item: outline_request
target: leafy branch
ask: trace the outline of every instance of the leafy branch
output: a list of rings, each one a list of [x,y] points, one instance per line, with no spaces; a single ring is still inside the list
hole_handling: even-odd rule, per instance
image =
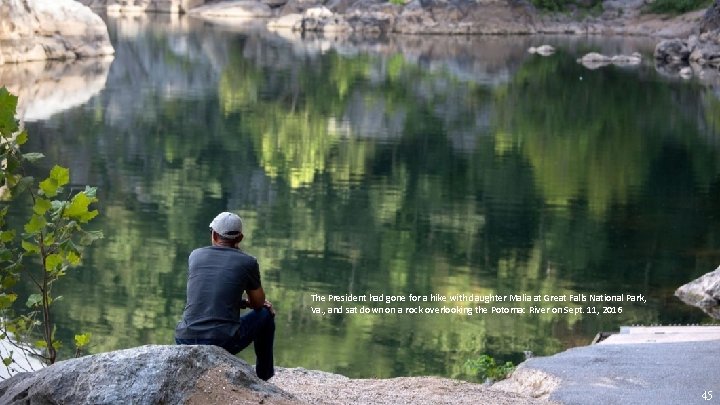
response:
[[[57,351],[62,345],[55,337],[56,328],[50,312],[51,304],[61,298],[52,296],[53,284],[66,275],[69,269],[80,264],[83,248],[103,237],[101,232],[84,230],[83,226],[98,215],[98,211],[89,207],[97,201],[95,188],[88,187],[77,193],[64,193],[63,187],[70,183],[70,170],[57,165],[52,168],[48,177],[41,181],[25,174],[24,166],[45,157],[39,153],[22,153],[21,146],[27,142],[28,133],[21,129],[15,117],[17,99],[4,88],[0,88],[0,192],[0,298],[0,338],[6,339],[17,349],[41,358],[48,364],[53,364],[57,359]],[[24,225],[20,234],[7,223],[9,209],[25,202],[28,197],[33,210]],[[34,292],[27,297],[24,310],[20,311],[15,304],[18,296],[13,289],[22,276],[28,277],[34,287]],[[36,334],[35,327],[41,328],[42,339],[35,342],[41,353],[20,342],[27,342],[30,337]],[[14,361],[11,351],[9,357],[2,353],[2,359],[6,366]],[[89,335],[78,335],[83,348],[88,344]],[[76,336],[77,354],[81,350]]]

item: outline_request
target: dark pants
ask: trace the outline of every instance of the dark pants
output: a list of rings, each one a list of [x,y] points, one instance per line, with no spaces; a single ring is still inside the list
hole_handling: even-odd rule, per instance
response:
[[[264,307],[258,310],[253,310],[241,317],[241,324],[240,328],[234,336],[226,339],[175,339],[177,344],[193,345],[213,345],[221,347],[234,355],[253,343],[256,356],[256,373],[259,378],[263,380],[268,380],[274,375],[273,360],[273,343],[274,339],[275,325],[273,316],[268,309]]]

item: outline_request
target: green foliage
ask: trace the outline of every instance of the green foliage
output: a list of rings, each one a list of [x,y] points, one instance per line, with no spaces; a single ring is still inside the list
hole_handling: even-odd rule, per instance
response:
[[[91,339],[91,333],[85,333],[83,334],[75,334],[74,338],[76,350],[76,357],[81,356],[89,344]]]
[[[509,361],[501,365],[497,364],[494,358],[485,354],[475,359],[470,359],[466,361],[465,366],[478,376],[480,379],[494,381],[498,381],[504,379],[515,370],[515,365]]]
[[[712,0],[656,0],[647,5],[647,10],[652,13],[667,14],[680,14],[706,7],[712,3]]]
[[[403,0],[389,0],[390,3],[396,5],[404,5],[405,3],[405,1]]]
[[[63,187],[70,183],[70,170],[59,166],[53,167],[47,178],[38,183],[33,177],[24,175],[24,166],[43,157],[41,153],[22,153],[19,147],[27,141],[28,134],[21,130],[14,117],[18,99],[3,87],[0,91],[0,135],[4,141],[0,145],[0,157],[5,162],[0,177],[5,182],[0,189],[0,195],[6,205],[0,209],[0,305],[0,332],[19,349],[34,354],[22,343],[39,333],[43,337],[35,345],[43,349],[42,359],[50,364],[54,363],[62,343],[54,338],[56,329],[50,313],[50,305],[57,299],[52,296],[52,285],[67,273],[67,269],[80,264],[82,248],[103,236],[98,232],[87,231],[80,226],[97,216],[98,211],[89,209],[97,201],[95,189],[89,187],[73,195],[64,192]],[[32,210],[20,233],[9,227],[8,220],[9,206],[26,207],[29,199]],[[35,287],[24,301],[26,310],[20,310],[13,305],[19,296],[12,289],[21,277],[26,277]],[[80,335],[78,348],[86,347],[90,335]],[[13,360],[11,356],[2,359],[6,365]]]

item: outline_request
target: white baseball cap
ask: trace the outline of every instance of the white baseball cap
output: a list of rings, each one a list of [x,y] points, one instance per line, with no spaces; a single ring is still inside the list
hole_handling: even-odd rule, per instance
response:
[[[233,239],[237,238],[242,232],[243,225],[242,220],[238,215],[230,212],[222,212],[216,216],[210,224],[210,228],[224,238]]]

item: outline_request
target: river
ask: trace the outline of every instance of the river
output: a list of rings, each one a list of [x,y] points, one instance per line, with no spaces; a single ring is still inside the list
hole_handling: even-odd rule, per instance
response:
[[[354,377],[437,375],[474,380],[464,362],[487,353],[502,361],[522,362],[524,351],[547,355],[590,342],[596,333],[632,324],[707,323],[709,318],[673,298],[674,288],[716,267],[720,258],[720,97],[711,87],[658,74],[651,58],[654,41],[646,39],[541,37],[398,37],[371,39],[300,37],[248,27],[235,28],[168,16],[106,18],[116,53],[113,62],[25,65],[0,77],[17,77],[27,99],[22,109],[31,137],[27,150],[46,153],[43,171],[55,163],[70,167],[73,184],[98,186],[100,217],[89,227],[103,230],[105,238],[86,251],[83,266],[72,271],[56,288],[63,297],[54,307],[59,336],[68,340],[74,332],[92,332],[92,353],[148,344],[170,344],[185,301],[186,259],[192,249],[209,243],[208,224],[217,212],[231,210],[243,216],[247,232],[242,248],[259,259],[266,292],[277,308],[276,360],[279,365],[337,372]],[[437,308],[429,314],[314,314],[340,305],[313,300],[313,295],[406,297],[399,304],[343,302],[342,307]],[[587,69],[575,60],[589,50],[612,54],[642,52],[645,61],[640,66]],[[524,308],[525,313],[473,313],[476,303],[438,301],[458,294],[520,298],[499,306]],[[581,298],[593,295],[623,295],[622,301],[596,305],[602,313],[591,313]],[[531,306],[581,308],[583,313],[529,313]],[[528,54],[527,48],[550,42],[559,50],[550,57]],[[432,299],[410,303],[410,295]]]

